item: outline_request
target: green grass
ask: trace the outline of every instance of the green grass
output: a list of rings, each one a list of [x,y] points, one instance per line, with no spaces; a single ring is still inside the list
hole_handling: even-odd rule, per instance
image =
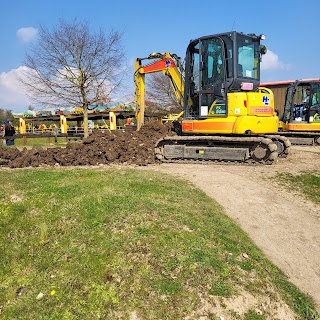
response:
[[[0,211],[0,318],[9,319],[128,319],[134,311],[140,319],[182,319],[200,307],[200,297],[231,297],[245,290],[253,295],[272,295],[267,288],[274,287],[293,310],[303,319],[317,319],[312,301],[289,282],[280,270],[273,266],[242,230],[225,215],[220,206],[202,192],[184,181],[151,171],[116,169],[105,170],[85,169],[26,169],[0,171]],[[248,311],[244,318],[238,317],[234,319],[265,319],[265,315],[257,314],[253,311]]]
[[[288,173],[284,173],[278,174],[277,178],[288,190],[292,190],[297,191],[301,193],[307,197],[307,198],[315,203],[320,204],[320,174],[317,172],[302,172],[296,175]]]
[[[245,320],[265,320],[266,318],[262,315],[259,314],[254,311],[251,310],[245,314]]]

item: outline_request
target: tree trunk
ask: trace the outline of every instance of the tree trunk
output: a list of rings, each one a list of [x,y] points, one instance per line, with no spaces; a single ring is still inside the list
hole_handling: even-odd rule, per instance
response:
[[[86,106],[83,109],[83,113],[84,111],[83,115],[83,119],[84,133],[84,138],[88,138],[89,134],[88,125],[88,110]]]

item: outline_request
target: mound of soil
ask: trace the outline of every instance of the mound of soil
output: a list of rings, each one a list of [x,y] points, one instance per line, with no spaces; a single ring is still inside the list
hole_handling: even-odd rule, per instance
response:
[[[101,164],[122,163],[132,164],[142,166],[155,163],[156,161],[154,149],[157,140],[168,135],[174,135],[171,124],[167,124],[163,125],[157,122],[148,122],[138,131],[124,131],[119,130],[111,132],[107,131],[103,133],[99,131],[96,131],[81,143],[68,143],[66,148],[47,148],[35,147],[31,149],[24,148],[20,150],[16,148],[0,148],[0,166],[4,166],[12,168],[34,167],[45,166],[45,165],[52,166],[56,165],[65,166],[97,165]]]

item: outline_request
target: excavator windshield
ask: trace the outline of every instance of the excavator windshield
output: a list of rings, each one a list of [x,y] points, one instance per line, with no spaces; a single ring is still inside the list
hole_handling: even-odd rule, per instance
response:
[[[320,83],[317,81],[313,82],[303,81],[296,81],[288,86],[286,93],[284,112],[281,118],[282,122],[301,121],[309,121],[319,114],[320,110]]]
[[[239,35],[237,43],[238,65],[237,76],[240,78],[246,78],[259,80],[260,78],[258,65],[260,56],[259,53],[259,42],[252,39],[248,37],[243,35]]]

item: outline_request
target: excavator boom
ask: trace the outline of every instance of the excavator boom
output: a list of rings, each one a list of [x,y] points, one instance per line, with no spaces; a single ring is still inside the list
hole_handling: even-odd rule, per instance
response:
[[[184,96],[184,84],[182,64],[181,65],[180,59],[177,55],[167,52],[163,53],[154,53],[145,58],[137,58],[134,69],[135,94],[136,100],[136,114],[138,131],[144,122],[145,100],[145,75],[151,73],[161,72],[169,77],[172,88],[176,96],[178,102],[182,107]],[[142,63],[145,60],[152,60],[150,63],[144,66]]]

